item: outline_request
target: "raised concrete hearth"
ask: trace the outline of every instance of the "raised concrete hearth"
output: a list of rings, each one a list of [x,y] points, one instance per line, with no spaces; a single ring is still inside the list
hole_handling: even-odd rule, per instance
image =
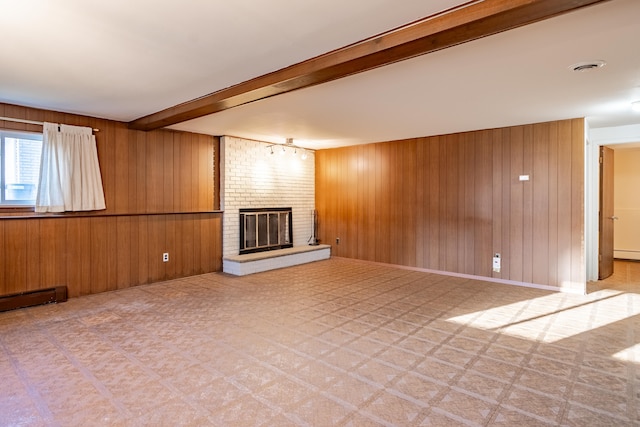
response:
[[[330,245],[319,245],[315,246],[301,246],[283,249],[240,255],[227,256],[223,257],[223,272],[239,276],[302,264],[327,259],[330,257]]]

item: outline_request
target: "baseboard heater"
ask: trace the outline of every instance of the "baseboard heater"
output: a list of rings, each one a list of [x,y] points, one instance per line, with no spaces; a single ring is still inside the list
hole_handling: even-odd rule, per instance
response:
[[[0,296],[0,312],[5,311],[45,304],[63,302],[67,300],[67,286],[59,286],[51,288],[42,289]]]

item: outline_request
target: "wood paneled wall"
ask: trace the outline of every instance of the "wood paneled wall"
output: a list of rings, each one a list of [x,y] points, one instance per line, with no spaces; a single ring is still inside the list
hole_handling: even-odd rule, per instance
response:
[[[214,162],[220,141],[211,136],[163,130],[148,132],[129,130],[125,123],[4,104],[0,104],[0,116],[94,127],[101,130],[95,134],[107,208],[103,211],[79,214],[73,213],[55,216],[23,212],[0,212],[0,295],[44,288],[56,285],[67,285],[70,297],[122,288],[140,284],[221,270],[222,214],[213,212],[216,208]],[[0,128],[42,132],[41,126],[0,121]],[[170,253],[170,262],[162,263],[162,252]]]
[[[332,244],[332,255],[421,268],[582,290],[585,283],[585,268],[583,251],[584,229],[584,123],[582,119],[570,120],[316,151],[316,204],[319,214],[319,237],[323,243]],[[500,273],[492,272],[493,253],[501,253],[502,265]],[[530,175],[530,181],[519,181],[519,175]]]
[[[0,274],[1,294],[9,294],[67,284],[70,297],[125,288],[136,285],[220,270],[221,254],[220,232],[222,219],[220,213],[205,214],[178,214],[21,219],[0,220],[0,241],[5,242],[0,250],[2,254]],[[170,252],[170,262],[163,263],[161,257],[163,252]]]

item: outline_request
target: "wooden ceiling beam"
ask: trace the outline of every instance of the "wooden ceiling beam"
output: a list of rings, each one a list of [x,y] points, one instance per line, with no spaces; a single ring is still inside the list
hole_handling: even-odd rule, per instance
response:
[[[201,97],[134,120],[129,123],[129,128],[146,131],[157,129],[225,110],[258,100],[327,82],[443,49],[543,20],[587,6],[609,0],[484,0],[465,3],[461,6],[401,27],[397,29],[238,84]]]

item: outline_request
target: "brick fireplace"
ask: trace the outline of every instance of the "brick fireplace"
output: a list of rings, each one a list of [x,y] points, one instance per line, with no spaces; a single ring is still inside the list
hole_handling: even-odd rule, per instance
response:
[[[315,164],[314,153],[310,151],[306,160],[290,155],[271,154],[266,143],[233,137],[225,136],[221,138],[221,207],[224,211],[223,218],[223,256],[234,256],[240,254],[240,208],[263,209],[274,207],[291,207],[291,242],[294,247],[309,245],[307,241],[312,234],[311,225],[311,214],[315,207]]]

